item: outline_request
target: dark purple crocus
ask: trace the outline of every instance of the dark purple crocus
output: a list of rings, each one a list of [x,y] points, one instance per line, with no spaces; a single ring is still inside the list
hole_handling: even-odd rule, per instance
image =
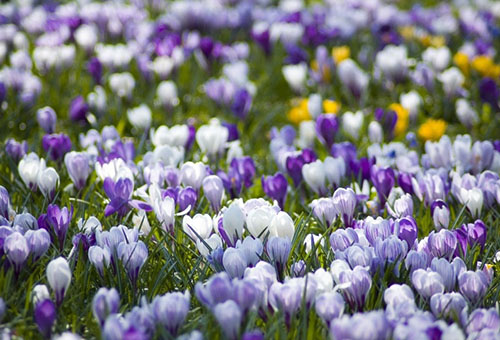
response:
[[[288,173],[292,179],[295,186],[296,187],[299,185],[303,178],[302,175],[302,168],[305,163],[304,159],[301,153],[297,155],[291,155],[287,157],[286,162],[286,168]]]
[[[481,100],[491,105],[492,109],[496,111],[500,110],[498,102],[500,95],[500,91],[496,83],[493,79],[486,77],[481,80],[479,84],[479,92]]]
[[[332,114],[322,114],[317,118],[316,123],[316,130],[320,139],[328,148],[329,151],[334,143],[334,139],[339,127],[338,122],[336,115]]]
[[[398,117],[395,111],[391,110],[385,110],[381,108],[376,108],[374,112],[375,119],[380,123],[386,136],[390,141],[393,137],[393,135],[394,129],[396,125]]]
[[[299,64],[302,62],[307,62],[308,58],[307,52],[298,46],[293,44],[290,44],[286,46],[286,48],[287,56],[284,61],[285,64]]]
[[[210,60],[212,56],[212,52],[214,48],[214,42],[212,38],[208,37],[204,37],[202,38],[201,38],[199,43],[199,47],[205,57],[206,58]]]
[[[478,244],[482,250],[485,246],[487,233],[487,228],[483,221],[477,219],[474,223],[464,224],[459,228],[454,230],[458,243],[455,253],[456,257],[462,254],[465,256],[468,247],[472,248]]]
[[[226,141],[230,142],[239,139],[239,135],[237,126],[236,124],[232,124],[227,122],[223,122],[222,125],[226,127],[228,131],[228,140]]]
[[[277,201],[281,209],[283,209],[285,203],[287,192],[288,186],[288,182],[286,178],[282,173],[278,172],[273,176],[262,176],[261,181],[262,187],[266,195],[273,199]]]
[[[408,245],[408,249],[411,249],[417,238],[418,234],[418,227],[416,222],[414,218],[410,216],[406,216],[396,221],[398,225],[397,235],[399,239],[406,241]]]
[[[404,192],[413,195],[412,176],[411,174],[402,172],[398,174],[398,184]]]
[[[380,168],[374,165],[371,171],[371,179],[377,191],[378,197],[380,202],[380,206],[384,208],[386,200],[394,185],[395,181],[395,176],[394,171],[391,167],[384,168]]]
[[[245,186],[245,187],[249,188],[253,183],[253,178],[255,177],[256,171],[255,165],[253,159],[249,156],[246,156],[238,158],[233,158],[230,165],[240,176]]]
[[[5,152],[16,162],[17,162],[26,154],[28,149],[28,145],[26,141],[18,142],[16,140],[12,139],[8,139],[5,144]]]
[[[47,208],[47,213],[40,216],[38,220],[38,225],[48,231],[53,231],[55,234],[59,243],[59,249],[62,250],[64,246],[64,243],[69,225],[72,218],[73,210],[72,206],[70,210],[66,207],[62,208],[54,204],[50,204]]]
[[[4,83],[0,81],[0,103],[3,102],[6,97],[7,91],[6,87]]]
[[[87,70],[92,77],[94,81],[97,85],[101,83],[102,71],[102,65],[98,58],[96,57],[92,57],[87,64]]]
[[[80,121],[85,122],[87,113],[89,110],[89,108],[87,104],[82,96],[77,96],[77,97],[73,99],[70,105],[69,114],[70,119],[74,121]]]
[[[60,161],[66,153],[70,151],[72,146],[70,138],[66,134],[60,133],[62,134],[56,134],[44,135],[42,139],[42,144],[43,148],[48,154],[51,159],[55,161]]]
[[[151,206],[144,202],[131,199],[134,185],[132,181],[128,178],[120,178],[115,182],[109,177],[104,180],[103,188],[110,201],[106,207],[104,213],[106,217],[111,215],[117,213],[119,218],[122,218],[129,211],[130,207],[147,211],[151,211],[152,210]]]
[[[252,103],[252,97],[246,88],[241,88],[234,93],[233,101],[231,106],[231,110],[235,116],[241,119],[245,119],[245,118],[250,110]]]
[[[49,299],[46,299],[36,304],[34,312],[34,318],[40,332],[46,339],[50,338],[51,333],[51,329],[56,319],[56,308],[53,302]]]
[[[193,209],[197,201],[198,196],[196,190],[189,186],[188,187],[181,189],[178,194],[177,199],[177,203],[179,207],[179,211],[183,211],[189,207],[190,206],[191,206],[191,210]]]
[[[242,182],[241,177],[235,169],[230,167],[227,173],[221,170],[217,171],[217,175],[222,181],[226,192],[228,192],[233,199],[239,196],[242,188]]]
[[[262,48],[266,55],[270,55],[272,45],[270,39],[270,33],[268,29],[258,31],[254,29],[251,33],[251,36],[254,41]]]

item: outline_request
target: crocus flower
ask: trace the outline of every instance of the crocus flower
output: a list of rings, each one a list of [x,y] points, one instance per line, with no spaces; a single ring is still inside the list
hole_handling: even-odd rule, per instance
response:
[[[10,199],[9,194],[6,188],[2,186],[0,186],[0,216],[2,216],[7,219],[9,218],[9,209]]]
[[[102,65],[98,58],[94,57],[92,57],[87,64],[87,70],[90,74],[94,80],[95,84],[99,84],[101,83],[102,71]]]
[[[286,238],[290,240],[293,238],[295,229],[294,223],[291,217],[285,211],[281,211],[275,216],[274,216],[269,225],[269,233],[272,238],[274,236],[279,237]]]
[[[210,277],[208,281],[204,284],[200,282],[196,283],[195,288],[195,294],[200,303],[209,308],[213,308],[216,304],[222,303],[228,300],[232,299],[234,292],[232,288],[232,284],[231,280],[226,272],[221,272]],[[274,272],[274,268],[269,264],[268,265]]]
[[[244,183],[245,187],[249,188],[253,183],[253,178],[255,177],[256,171],[254,162],[252,158],[248,156],[238,158],[233,158],[230,165],[232,169],[238,173]]]
[[[224,251],[223,260],[223,265],[225,270],[229,275],[230,277],[235,278],[239,278],[243,277],[244,272],[248,264],[244,251],[240,249],[230,247]]]
[[[334,142],[335,136],[338,130],[338,120],[335,114],[324,114],[319,116],[316,120],[316,130],[321,140],[328,148],[329,151]]]
[[[222,329],[225,335],[228,339],[233,340],[237,339],[240,329],[242,319],[243,315],[238,305],[232,300],[227,300],[226,302],[218,304],[214,307],[213,312],[215,317]]]
[[[72,217],[73,211],[73,207],[69,211],[67,207],[61,208],[54,204],[50,204],[47,208],[47,213],[40,216],[38,223],[41,227],[48,230],[52,229],[56,236],[59,243],[59,248],[63,249],[67,231]]]
[[[376,188],[381,207],[384,207],[386,200],[389,196],[389,194],[395,182],[395,176],[394,172],[392,168],[386,168],[382,169],[372,165],[371,174],[371,179],[375,188]]]
[[[117,250],[117,255],[121,260],[124,266],[131,281],[135,284],[138,278],[140,270],[146,261],[148,254],[148,250],[146,246],[141,240],[137,242],[132,242],[128,243],[124,242],[120,243]]]
[[[465,296],[470,303],[474,304],[478,302],[485,294],[488,288],[490,282],[486,274],[482,271],[466,271],[458,276],[458,284],[460,292]]]
[[[442,200],[439,199],[434,201],[431,205],[431,213],[434,223],[435,229],[439,230],[442,228],[447,228],[449,224],[450,214],[450,212],[447,204]]]
[[[71,120],[76,121],[81,121],[85,122],[86,120],[86,116],[89,109],[89,108],[87,104],[82,96],[77,96],[77,97],[73,99],[70,105],[69,112],[69,116]]]
[[[114,288],[109,289],[104,287],[101,287],[94,296],[92,302],[92,311],[95,318],[99,323],[102,327],[108,315],[118,313],[120,304],[120,297],[118,291]]]
[[[88,256],[89,260],[94,266],[100,275],[103,276],[104,268],[109,266],[111,258],[111,255],[109,251],[106,247],[103,248],[99,246],[90,246],[88,252]]]
[[[480,82],[479,87],[479,91],[481,100],[485,102],[490,104],[493,110],[497,111],[500,110],[498,102],[500,95],[500,91],[494,79],[488,78],[483,78]]]
[[[341,316],[345,308],[345,304],[344,300],[340,294],[336,292],[326,292],[317,296],[315,300],[315,310],[318,315],[325,323],[329,324],[330,321]]]
[[[341,216],[343,222],[346,228],[352,227],[353,223],[354,212],[356,205],[357,201],[356,196],[353,190],[349,188],[346,189],[342,188],[338,188],[333,195],[333,203],[338,215]]]
[[[47,134],[50,134],[55,132],[55,128],[57,120],[57,117],[55,112],[52,108],[47,106],[47,107],[42,108],[37,111],[37,121],[40,126]]]
[[[334,251],[338,250],[343,251],[355,243],[359,242],[359,237],[355,230],[351,228],[344,229],[338,229],[330,235],[330,245]]]
[[[281,209],[283,209],[285,203],[287,192],[288,186],[288,182],[285,177],[282,173],[279,172],[272,176],[262,176],[261,181],[262,187],[266,195],[277,201]]]
[[[372,279],[368,271],[364,268],[360,266],[356,266],[353,270],[346,270],[340,273],[339,280],[339,284],[345,284],[349,283],[351,284],[342,290],[346,302],[354,309],[362,309],[365,303],[366,298],[371,287]]]
[[[243,229],[245,221],[245,216],[241,208],[238,203],[234,202],[223,212],[222,223],[222,229],[220,223],[216,227],[224,240],[229,246],[234,246],[237,239],[243,235]]]
[[[193,187],[187,186],[189,187],[182,188],[179,192],[177,198],[177,202],[179,209],[179,211],[184,211],[188,209],[190,207],[189,211],[193,210],[195,207],[198,197],[198,195],[196,191]]]
[[[45,252],[49,249],[51,242],[50,235],[46,230],[41,228],[36,230],[29,230],[25,233],[24,237],[25,237],[29,247],[30,251],[33,255],[33,261],[35,261],[45,254]]]
[[[26,141],[18,142],[11,138],[6,141],[5,146],[5,150],[8,155],[16,162],[18,162],[26,154],[28,149],[28,145]]]
[[[313,200],[309,205],[312,210],[313,215],[322,223],[328,228],[332,222],[333,222],[337,215],[337,211],[332,198],[328,197],[329,198],[321,198]]]
[[[36,153],[30,153],[22,158],[19,163],[18,168],[19,174],[21,178],[28,188],[29,187],[31,190],[36,191],[39,172],[45,169],[46,167],[44,158],[40,159]]]
[[[457,246],[457,238],[454,233],[446,229],[443,229],[436,233],[434,231],[429,234],[427,243],[430,253],[434,256],[439,257],[450,258],[454,253]]]
[[[468,247],[472,248],[478,244],[482,251],[484,247],[486,242],[487,228],[485,224],[481,220],[477,220],[473,223],[465,224],[458,228],[453,231],[455,234],[458,241],[458,245],[454,255],[465,255]]]
[[[303,165],[302,170],[302,176],[304,180],[313,191],[317,193],[321,196],[325,193],[326,189],[326,176],[325,167],[322,161],[316,159],[316,161]]]
[[[483,329],[490,329],[496,331],[500,330],[500,316],[495,308],[491,308],[489,309],[476,309],[470,314],[469,319],[467,326],[467,333],[470,334],[475,332],[479,332]]]
[[[385,315],[384,311],[380,310],[363,313],[357,313],[351,316],[349,315],[344,315],[338,319],[333,319],[330,325],[330,334],[333,339],[389,339],[391,334],[391,328]],[[365,327],[357,327],[362,323]]]
[[[46,339],[50,337],[52,327],[56,319],[56,308],[54,304],[49,298],[45,300],[40,302],[36,304],[34,314],[34,318],[40,332]]]
[[[87,153],[81,152],[77,152],[73,151],[66,154],[64,158],[64,162],[69,175],[77,190],[81,190],[85,185],[86,181],[92,170],[90,166],[90,159]]]
[[[175,336],[181,327],[189,311],[190,303],[190,294],[188,290],[185,293],[177,292],[170,293],[160,296],[155,297],[151,305],[153,314],[156,322],[166,329],[171,335]]]
[[[194,240],[205,239],[209,237],[213,230],[213,224],[211,216],[207,214],[196,214],[193,218],[188,215],[184,216],[182,221],[183,229],[186,233],[188,235]]]
[[[241,119],[245,119],[245,118],[250,110],[252,103],[252,97],[250,93],[245,88],[241,88],[235,92],[232,105],[231,104],[231,109],[235,116]]]
[[[433,295],[437,293],[444,293],[444,286],[442,277],[437,273],[431,270],[417,269],[412,273],[411,279],[413,286],[421,296],[428,299]]]
[[[38,187],[44,196],[45,197],[50,200],[53,200],[57,186],[59,185],[59,181],[60,179],[58,174],[54,168],[50,167],[41,170],[38,174],[37,183]]]
[[[222,126],[218,120],[212,120],[209,125],[204,125],[199,128],[196,133],[196,140],[202,152],[206,153],[209,158],[214,159],[221,154],[222,151],[228,138],[228,130],[223,126]]]
[[[201,187],[203,180],[207,175],[206,169],[206,165],[204,163],[200,162],[195,163],[191,162],[187,162],[182,165],[181,170],[181,181],[184,185],[192,187],[197,190]]]
[[[47,279],[51,288],[54,292],[56,299],[56,304],[59,305],[61,304],[70,284],[72,274],[68,264],[67,260],[62,257],[59,257],[49,262],[47,266],[46,273]]]
[[[214,175],[209,175],[203,179],[202,186],[203,184],[203,189],[205,196],[209,201],[212,208],[215,212],[218,212],[220,208],[222,199],[224,194],[224,188],[222,180],[218,176]]]
[[[25,237],[20,233],[16,231],[7,236],[4,241],[3,248],[4,252],[9,260],[14,266],[17,273],[19,272],[22,266],[28,257],[30,251],[28,243]]]
[[[281,273],[288,260],[291,248],[291,240],[287,238],[275,237],[271,237],[268,241],[266,246],[267,252],[271,260],[275,263],[279,273]]]
[[[61,160],[64,155],[71,150],[71,141],[67,135],[60,133],[62,134],[46,134],[42,139],[42,145],[44,149],[48,154],[51,159],[57,161]]]
[[[115,182],[109,177],[104,180],[103,188],[110,200],[104,211],[105,216],[109,216],[115,213],[117,213],[120,219],[126,214],[131,207],[147,211],[151,211],[152,209],[150,205],[141,201],[131,199],[133,188],[133,182],[128,178],[120,178]]]

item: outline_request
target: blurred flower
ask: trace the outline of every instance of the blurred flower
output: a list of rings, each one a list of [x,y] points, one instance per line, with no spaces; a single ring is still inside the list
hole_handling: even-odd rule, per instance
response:
[[[421,124],[418,130],[418,134],[419,138],[425,141],[429,140],[436,141],[440,139],[446,130],[447,124],[444,120],[438,119],[428,119],[422,124]]]

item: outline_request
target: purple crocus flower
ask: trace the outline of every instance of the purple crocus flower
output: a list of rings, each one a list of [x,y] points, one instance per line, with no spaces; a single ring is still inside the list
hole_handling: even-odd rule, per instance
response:
[[[132,200],[131,198],[133,190],[133,182],[128,178],[119,178],[116,183],[109,177],[104,180],[103,188],[110,201],[106,207],[104,213],[106,217],[116,213],[117,213],[120,219],[129,211],[130,207],[147,211],[151,211],[152,210],[151,206],[144,202],[136,200]]]
[[[431,203],[431,213],[434,223],[435,228],[438,230],[442,228],[447,228],[449,224],[450,214],[450,212],[447,203],[440,199],[437,199]]]
[[[85,122],[87,113],[89,110],[89,108],[87,104],[82,96],[77,96],[77,97],[73,99],[70,105],[69,114],[70,119],[74,121],[76,121]]]
[[[458,284],[460,292],[465,296],[470,303],[474,304],[481,300],[486,292],[488,288],[490,283],[488,278],[486,274],[482,271],[465,271],[458,276]]]
[[[28,145],[26,141],[24,141],[20,142],[20,143],[13,139],[8,139],[5,144],[5,150],[8,155],[16,162],[17,162],[26,154],[28,149]]]
[[[335,136],[338,130],[339,125],[336,115],[332,114],[321,114],[316,120],[316,130],[321,140],[328,148],[330,150],[334,142]]]
[[[99,84],[101,83],[102,71],[102,65],[98,58],[96,57],[92,57],[87,64],[87,70],[94,80],[95,84]]]
[[[350,283],[350,285],[343,290],[343,294],[346,302],[349,304],[352,309],[358,310],[362,309],[365,304],[365,301],[372,284],[372,279],[368,271],[364,268],[360,266],[356,266],[353,270],[345,270],[340,273],[339,280],[339,284],[345,284]]]
[[[500,95],[500,91],[496,83],[493,79],[486,77],[481,80],[479,84],[479,92],[481,100],[491,105],[492,109],[496,111],[500,110],[498,102]]]
[[[295,64],[293,65],[299,64],[302,62],[307,62],[308,58],[307,52],[298,46],[293,44],[289,44],[285,47],[287,54],[287,56],[284,61],[284,64]]]
[[[401,172],[398,176],[398,184],[404,192],[408,194],[413,195],[412,175],[408,173]]]
[[[482,251],[486,242],[487,228],[483,221],[477,219],[474,223],[464,224],[460,228],[453,230],[455,234],[458,241],[457,245],[458,245],[455,251],[455,256],[466,255],[467,249],[468,247],[472,248],[478,244]]]
[[[285,200],[286,200],[288,186],[288,182],[283,174],[278,171],[275,175],[271,176],[262,176],[261,181],[262,187],[266,195],[273,199],[277,201],[281,209],[284,209]]]
[[[70,152],[65,155],[64,160],[69,176],[74,184],[74,185],[77,190],[81,190],[85,185],[86,181],[92,170],[90,167],[90,159],[87,153],[81,152],[82,153],[74,152]]]
[[[345,250],[354,244],[359,242],[359,237],[355,230],[351,228],[344,229],[338,229],[330,235],[330,245],[334,251],[343,251]]]
[[[233,99],[232,106],[231,104],[231,109],[235,116],[241,119],[245,119],[245,118],[250,110],[252,103],[252,97],[246,88],[241,88],[235,92]]]
[[[6,255],[8,259],[14,266],[16,273],[20,273],[19,272],[22,266],[28,257],[30,250],[26,238],[19,232],[15,231],[9,235],[5,238],[3,246],[3,250]]]
[[[222,329],[226,337],[230,340],[234,340],[238,339],[241,323],[243,316],[242,312],[236,302],[232,300],[228,300],[223,303],[218,304],[214,307],[213,312],[215,317]]]
[[[392,139],[393,134],[397,121],[398,117],[395,111],[391,110],[384,110],[381,108],[377,108],[374,113],[375,119],[381,123],[384,132],[386,132],[386,136],[390,139]]]
[[[104,326],[105,321],[108,315],[118,313],[120,304],[120,297],[118,291],[114,288],[109,289],[102,286],[95,295],[92,301],[92,311],[95,318],[99,323],[101,327]]]
[[[175,336],[183,324],[189,311],[190,303],[190,295],[188,291],[184,293],[178,292],[168,293],[162,296],[155,297],[151,305],[153,314],[155,321],[167,330],[171,335]]]
[[[291,247],[291,240],[287,238],[275,237],[271,237],[267,242],[266,249],[270,259],[275,263],[278,273],[282,273],[288,259],[290,253]]]
[[[270,33],[268,29],[264,29],[258,31],[254,29],[253,31],[252,29],[251,35],[252,39],[263,49],[266,55],[270,55],[272,45],[270,39]]]
[[[233,297],[234,290],[233,289],[231,280],[226,272],[222,272],[211,276],[209,280],[204,284],[200,282],[196,283],[195,288],[195,294],[199,302],[208,308],[211,308],[218,304],[234,298]],[[270,264],[269,266],[273,268]]]
[[[203,37],[200,39],[199,46],[199,47],[205,57],[206,58],[210,60],[212,56],[212,52],[214,48],[214,42],[212,38],[208,37]]]
[[[436,233],[437,232],[432,231],[429,235],[427,241],[427,245],[430,252],[433,256],[438,257],[443,257],[448,259],[452,257],[454,253],[457,246],[457,237],[451,230],[443,229]]]
[[[51,329],[56,319],[56,308],[53,302],[49,299],[46,299],[36,304],[38,305],[35,306],[34,317],[35,321],[42,336],[46,338],[50,338]]]
[[[43,148],[54,161],[58,161],[62,159],[65,154],[70,151],[72,146],[70,138],[66,135],[61,133],[62,134],[57,134],[45,135],[42,139],[42,144]]]
[[[209,175],[203,179],[202,185],[204,194],[210,203],[211,206],[214,211],[217,212],[219,211],[224,192],[224,188],[222,180],[218,176],[214,175]]]
[[[240,175],[245,186],[245,187],[249,188],[253,183],[253,178],[255,177],[256,171],[255,165],[253,159],[248,156],[238,158],[234,158],[231,162],[230,166]]]
[[[227,128],[228,132],[228,137],[227,141],[229,142],[240,139],[239,138],[239,135],[237,126],[236,124],[232,124],[227,122],[223,122],[222,125]]]
[[[352,189],[348,188],[346,189],[342,188],[338,188],[333,195],[333,203],[338,214],[341,218],[346,228],[353,227],[353,219],[357,201],[356,195]]]
[[[25,237],[31,253],[33,257],[33,261],[37,261],[49,248],[51,243],[50,235],[47,230],[42,228],[35,230],[29,230],[25,233],[24,237]]]
[[[125,268],[130,279],[134,285],[138,278],[140,270],[146,261],[148,254],[148,250],[146,246],[141,240],[137,242],[132,242],[128,243],[124,242],[120,243],[117,250],[117,256],[121,259],[122,263]]]
[[[296,187],[299,185],[302,180],[302,168],[305,163],[304,159],[301,153],[300,155],[291,155],[287,157],[286,162],[286,168],[288,173],[292,179],[295,186]]]
[[[9,194],[6,188],[0,185],[0,216],[2,216],[7,219],[9,218],[9,209],[10,199]]]
[[[176,203],[178,204],[180,212],[186,210],[190,205],[191,207],[190,211],[194,208],[198,198],[198,195],[195,189],[189,186],[180,190],[178,194]]]
[[[485,309],[477,309],[472,312],[469,318],[467,326],[467,333],[469,334],[479,332],[483,329],[491,329],[497,331],[500,329],[500,316],[495,308],[491,308],[487,310]]]
[[[418,227],[416,222],[414,218],[410,216],[406,216],[406,217],[399,219],[394,223],[397,224],[397,236],[402,240],[406,241],[409,248],[413,246],[418,235]]]
[[[51,229],[55,234],[59,243],[59,249],[62,250],[63,249],[66,236],[70,221],[72,217],[73,211],[73,206],[69,211],[67,207],[61,208],[54,204],[50,204],[47,208],[47,213],[40,216],[38,220],[38,223],[40,227],[45,229],[50,232]]]
[[[395,176],[394,171],[391,167],[384,168],[380,168],[374,165],[371,170],[371,179],[377,191],[378,197],[380,202],[380,206],[384,207],[387,198],[395,183]]]
[[[47,134],[51,134],[54,133],[56,125],[57,119],[56,113],[55,112],[52,108],[47,106],[47,107],[42,108],[37,111],[37,121],[40,126]]]

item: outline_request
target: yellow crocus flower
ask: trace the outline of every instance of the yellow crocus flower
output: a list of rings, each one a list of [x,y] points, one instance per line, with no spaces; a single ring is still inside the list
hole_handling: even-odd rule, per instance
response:
[[[429,140],[436,141],[440,139],[443,135],[447,127],[447,123],[443,120],[439,119],[429,119],[421,125],[418,130],[418,134],[419,138],[425,141]]]
[[[337,114],[340,108],[340,104],[337,102],[333,100],[324,100],[323,103],[323,109],[325,113]]]
[[[350,48],[347,46],[340,46],[338,47],[334,47],[332,50],[332,56],[336,64],[338,64],[344,60],[348,59],[350,56]]]
[[[308,108],[308,100],[306,99],[302,99],[298,105],[291,108],[287,115],[289,121],[290,121],[295,124],[298,124],[303,121],[310,120],[311,118]]]
[[[468,55],[462,52],[458,52],[454,55],[453,60],[454,62],[462,72],[463,73],[466,75],[470,74],[469,73],[469,60]]]

